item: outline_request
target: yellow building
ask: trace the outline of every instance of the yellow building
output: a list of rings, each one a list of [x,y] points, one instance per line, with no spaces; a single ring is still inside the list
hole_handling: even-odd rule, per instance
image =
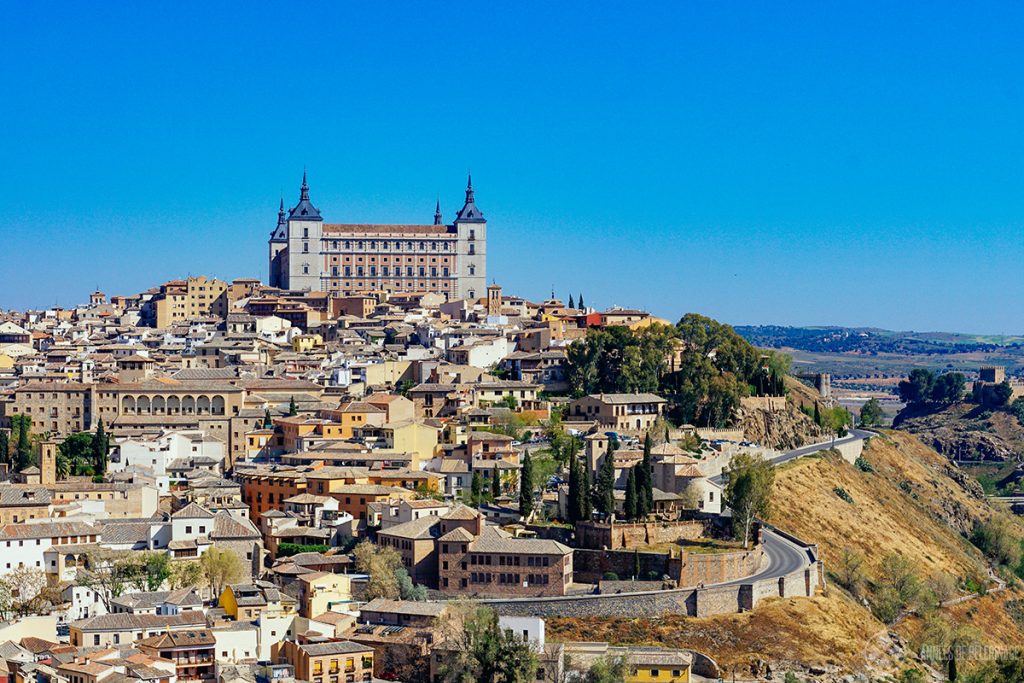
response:
[[[172,280],[160,286],[159,291],[148,304],[144,312],[145,316],[155,327],[163,329],[174,323],[198,317],[226,317],[228,306],[226,292],[228,284],[220,280],[208,279],[204,276],[196,276],[181,280]]]
[[[351,581],[352,575],[322,572],[299,575],[296,579],[299,587],[300,615],[311,619],[327,612],[335,611],[336,606],[347,606],[352,600]]]
[[[219,597],[219,604],[227,616],[239,621],[253,621],[263,616],[270,618],[294,615],[296,611],[296,600],[287,594],[279,590],[277,586],[268,582],[258,581],[251,584],[238,584],[226,586]]]
[[[309,352],[318,347],[323,346],[323,338],[318,334],[303,334],[295,336],[292,340],[292,348],[294,352],[299,353]]]
[[[626,659],[625,683],[689,683],[692,664],[692,654],[688,652],[672,650],[650,650],[630,649]]]

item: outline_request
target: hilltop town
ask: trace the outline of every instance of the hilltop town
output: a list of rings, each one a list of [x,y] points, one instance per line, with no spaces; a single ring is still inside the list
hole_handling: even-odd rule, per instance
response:
[[[616,637],[549,638],[546,624],[556,619],[563,635],[579,620],[687,618],[713,620],[827,598],[826,562],[813,526],[771,512],[774,475],[800,461],[831,462],[837,472],[867,471],[865,442],[871,438],[830,395],[827,375],[802,382],[789,373],[785,356],[751,347],[727,326],[691,313],[672,323],[638,309],[591,307],[581,293],[533,302],[486,280],[487,224],[469,180],[464,205],[447,225],[438,204],[433,222],[420,225],[328,224],[314,204],[304,175],[297,205],[280,213],[269,237],[268,279],[191,276],[133,294],[90,293],[78,307],[4,312],[0,318],[0,658],[11,682],[100,683],[442,681],[523,681],[616,680],[643,683],[765,676],[765,663],[736,667],[734,650],[718,652],[702,641],[670,647]],[[844,666],[818,667],[803,664],[803,676],[844,675]],[[837,488],[832,505],[854,504],[847,490]]]

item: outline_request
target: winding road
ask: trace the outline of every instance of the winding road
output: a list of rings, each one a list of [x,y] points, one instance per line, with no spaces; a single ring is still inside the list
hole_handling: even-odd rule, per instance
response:
[[[767,563],[760,571],[751,576],[714,585],[718,586],[751,583],[765,579],[777,578],[791,573],[811,564],[814,560],[809,549],[790,540],[766,525],[763,529],[762,537]],[[874,436],[873,432],[860,429],[852,429],[846,436],[790,450],[769,460],[775,466],[828,449],[834,446]],[[708,479],[719,485],[723,484],[722,475]]]

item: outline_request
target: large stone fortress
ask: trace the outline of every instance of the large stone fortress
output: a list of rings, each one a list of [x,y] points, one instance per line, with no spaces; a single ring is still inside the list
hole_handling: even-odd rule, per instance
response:
[[[434,292],[451,299],[482,297],[486,288],[486,220],[475,203],[471,177],[467,185],[465,202],[452,224],[444,224],[438,201],[432,224],[412,225],[378,224],[333,224],[324,222],[320,212],[312,203],[304,172],[299,203],[286,213],[282,199],[277,225],[269,240],[269,282],[271,286],[292,290],[322,291],[341,296],[370,291],[397,292]]]

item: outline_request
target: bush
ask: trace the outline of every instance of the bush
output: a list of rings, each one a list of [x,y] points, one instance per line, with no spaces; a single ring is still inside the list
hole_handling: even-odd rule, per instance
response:
[[[1022,557],[1020,540],[1014,534],[1006,518],[997,514],[985,523],[976,523],[970,538],[971,543],[973,544],[987,556],[999,564],[1015,569],[1021,564]]]
[[[307,552],[323,553],[329,550],[329,545],[311,544],[298,544],[282,542],[278,547],[277,557],[286,557]]]
[[[654,570],[650,570],[644,575],[646,580],[652,581],[656,581],[662,578],[660,573]]]
[[[855,467],[859,470],[866,473],[872,473],[875,471],[873,467],[867,459],[862,455],[855,460]]]
[[[614,572],[608,571],[603,574],[602,579],[610,581],[615,581],[619,580],[618,574]]]
[[[840,487],[835,487],[833,490],[836,495],[841,499],[850,504],[854,504],[854,501],[852,497],[844,488]]]

